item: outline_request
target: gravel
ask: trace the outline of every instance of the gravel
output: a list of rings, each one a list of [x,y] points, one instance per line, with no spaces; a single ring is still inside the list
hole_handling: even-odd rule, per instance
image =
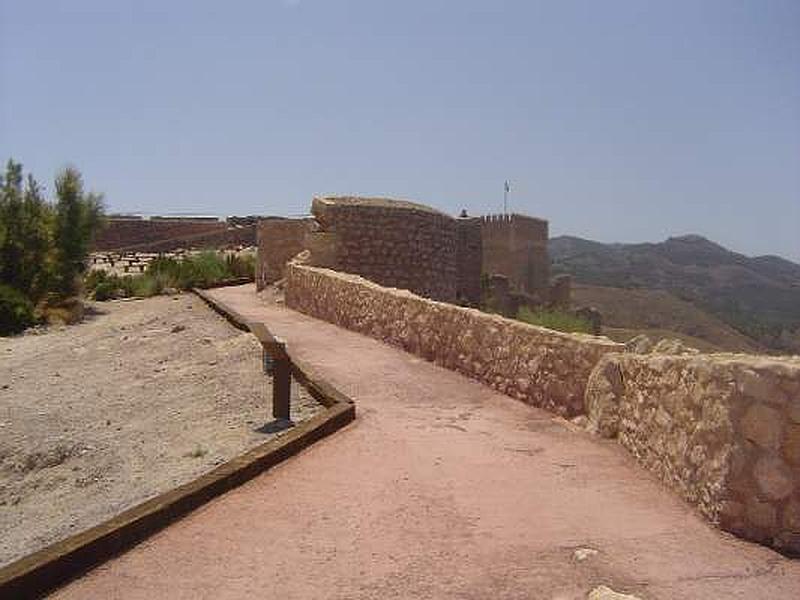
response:
[[[14,338],[0,338],[0,566],[99,523],[132,506],[193,479],[278,434],[263,426],[271,420],[271,382],[260,370],[261,347],[252,335],[236,330],[194,296],[186,295],[93,304],[85,321],[79,325],[38,330]],[[293,386],[292,417],[295,422],[307,419],[323,409],[297,384]]]

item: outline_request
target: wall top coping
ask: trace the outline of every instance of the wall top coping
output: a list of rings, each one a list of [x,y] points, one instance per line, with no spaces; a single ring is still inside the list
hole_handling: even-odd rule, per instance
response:
[[[378,197],[336,196],[320,196],[313,199],[314,202],[319,202],[327,206],[353,206],[394,209],[407,210],[414,210],[452,218],[447,214],[428,206],[422,204],[407,200]]]
[[[310,216],[292,216],[288,217],[284,216],[262,216],[257,218],[257,224],[267,223],[300,222],[310,221],[314,218]]]
[[[371,289],[377,292],[387,293],[397,297],[412,299],[435,307],[480,317],[493,322],[500,326],[510,327],[524,331],[534,331],[554,337],[558,337],[568,341],[624,351],[624,344],[615,342],[604,336],[597,336],[579,333],[566,333],[529,324],[524,322],[506,318],[496,314],[488,313],[473,308],[463,307],[453,304],[434,300],[420,296],[408,290],[382,286],[358,275],[342,272],[320,267],[315,267],[301,264],[295,261],[288,263],[288,268],[315,273]]]
[[[119,215],[113,214],[106,216],[106,220],[110,222],[157,222],[161,223],[165,222],[174,223],[224,223],[226,219],[216,216],[167,216],[153,215],[149,216],[145,215]]]

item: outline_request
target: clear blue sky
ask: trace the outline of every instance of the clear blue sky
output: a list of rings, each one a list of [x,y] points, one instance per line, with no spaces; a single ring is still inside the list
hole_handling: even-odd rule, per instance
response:
[[[800,1],[689,1],[315,0],[202,1],[0,0],[0,160],[12,156],[49,183],[58,167],[74,163],[93,189],[104,192],[111,211],[286,214],[305,213],[314,193],[351,193],[412,198],[455,214],[462,206],[476,214],[501,210],[503,180],[512,181],[511,208],[551,220],[551,234],[567,233],[605,241],[657,241],[674,234],[697,232],[747,254],[775,253],[800,261]]]

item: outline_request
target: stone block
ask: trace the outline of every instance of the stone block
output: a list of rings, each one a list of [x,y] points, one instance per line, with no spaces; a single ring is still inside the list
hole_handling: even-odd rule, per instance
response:
[[[783,442],[783,453],[786,459],[792,464],[796,466],[800,466],[800,424],[791,423],[787,425],[785,436]]]
[[[783,420],[779,411],[774,408],[756,402],[748,408],[740,423],[740,431],[746,439],[765,449],[777,449],[780,445],[783,432]]]
[[[770,503],[753,498],[747,503],[746,510],[746,515],[747,523],[752,526],[763,531],[769,531],[774,529],[777,523],[777,512],[774,506]]]
[[[744,396],[761,403],[774,404],[786,404],[786,397],[778,382],[777,378],[773,378],[767,377],[751,369],[743,369],[738,376],[737,387]]]
[[[796,499],[792,499],[786,504],[783,510],[782,524],[785,529],[792,532],[800,534],[800,500]]]
[[[741,528],[746,506],[740,502],[728,499],[721,503],[718,516],[720,526],[728,530]]]
[[[779,457],[772,455],[767,455],[760,458],[756,464],[753,471],[753,475],[761,495],[767,499],[774,501],[781,500],[789,496],[793,492],[794,484],[792,473],[790,469]]]
[[[794,398],[790,400],[790,403],[787,409],[787,414],[790,421],[800,424],[800,398]]]

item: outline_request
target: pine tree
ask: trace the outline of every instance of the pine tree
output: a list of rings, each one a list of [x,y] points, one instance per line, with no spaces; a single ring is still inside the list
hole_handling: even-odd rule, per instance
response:
[[[6,166],[6,171],[0,191],[0,223],[2,223],[2,239],[0,239],[0,282],[10,286],[22,292],[27,293],[23,286],[22,275],[22,265],[24,250],[24,241],[22,237],[20,228],[22,220],[23,203],[22,198],[22,165],[9,159]]]
[[[61,172],[56,179],[55,234],[55,290],[64,298],[78,294],[80,287],[79,275],[85,271],[85,263],[95,234],[101,224],[103,211],[102,204],[102,196],[91,193],[84,193],[82,178],[77,170],[70,167]]]
[[[23,262],[21,266],[21,276],[23,289],[28,291],[29,296],[34,300],[42,298],[48,289],[52,275],[52,261],[51,257],[53,222],[53,209],[45,200],[40,187],[30,173],[27,178],[23,195],[22,214],[20,229],[25,248]]]

